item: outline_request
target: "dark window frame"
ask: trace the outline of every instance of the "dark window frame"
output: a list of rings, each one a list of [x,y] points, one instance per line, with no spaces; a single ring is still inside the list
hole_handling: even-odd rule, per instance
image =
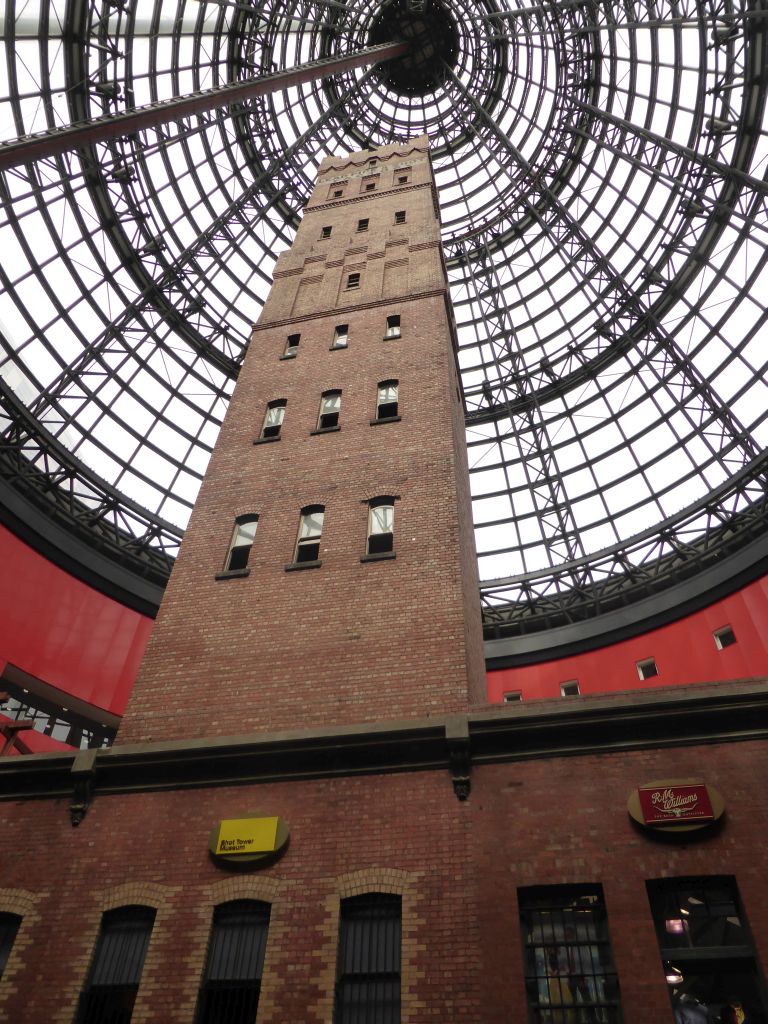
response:
[[[23,921],[23,917],[15,913],[5,912],[0,912],[0,980],[4,973],[14,945]]]
[[[339,939],[333,1018],[333,1024],[365,1024],[370,1021],[379,1024],[399,1024],[401,1017],[402,897],[394,893],[370,892],[340,900]]]
[[[107,911],[103,914],[87,979],[79,998],[76,1024],[103,1024],[108,1021],[112,1024],[130,1024],[156,917],[156,908],[140,905],[127,905]]]
[[[253,1024],[257,1013],[265,960],[271,911],[271,905],[263,901],[246,899],[229,901],[218,905],[214,908],[205,967],[198,995],[195,1024],[216,1024],[224,1019],[230,1024]]]

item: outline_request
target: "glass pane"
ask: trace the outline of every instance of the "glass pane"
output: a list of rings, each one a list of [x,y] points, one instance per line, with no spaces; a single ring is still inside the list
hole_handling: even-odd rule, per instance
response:
[[[393,522],[394,508],[390,505],[382,505],[371,509],[371,519],[370,534],[390,533],[393,532]]]
[[[233,543],[233,547],[238,547],[252,544],[254,539],[257,526],[257,520],[256,519],[237,524],[235,536]]]
[[[393,383],[385,385],[379,386],[378,392],[379,398],[379,404],[397,401],[398,393],[398,385]]]
[[[332,412],[338,412],[340,409],[340,394],[334,394],[332,395],[323,396],[321,406],[321,413],[326,414]]]
[[[278,426],[282,424],[284,418],[285,410],[285,406],[281,406],[277,407],[268,408],[265,420],[265,426]]]
[[[313,537],[318,537],[321,535],[324,517],[324,511],[319,511],[315,512],[302,514],[299,539],[301,540]]]

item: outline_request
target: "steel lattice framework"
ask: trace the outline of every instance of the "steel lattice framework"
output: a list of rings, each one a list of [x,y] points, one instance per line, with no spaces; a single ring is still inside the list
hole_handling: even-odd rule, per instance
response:
[[[768,412],[766,302],[768,291],[768,197],[765,104],[768,85],[768,9],[763,0],[559,0],[530,5],[521,0],[286,0],[7,0],[1,25],[6,59],[0,82],[0,138],[11,140],[204,90],[217,90],[319,61],[333,68],[324,76],[149,127],[20,164],[0,174],[3,208],[0,224],[0,462],[2,477],[38,508],[144,577],[162,581],[179,543],[279,252],[289,247],[318,163],[325,156],[429,134],[441,202],[444,246],[458,328],[477,542],[488,635],[514,637],[600,616],[691,580],[767,535]],[[423,81],[386,64],[353,67],[339,62],[377,43],[393,24],[402,26],[415,62],[429,60]]]

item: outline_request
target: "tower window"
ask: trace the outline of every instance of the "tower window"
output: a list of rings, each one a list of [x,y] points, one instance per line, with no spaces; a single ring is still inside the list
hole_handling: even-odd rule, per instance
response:
[[[370,192],[376,189],[377,185],[378,177],[369,177],[363,179],[362,184],[362,191]]]
[[[2,977],[10,955],[12,947],[22,921],[21,917],[17,915],[9,913],[0,913],[0,979]]]
[[[358,220],[357,227],[357,232],[364,232],[368,231],[369,225],[369,218],[363,218]]]
[[[409,179],[409,175],[405,174],[401,174],[403,175],[398,175],[397,180],[397,185],[403,185],[408,183]]]
[[[126,906],[108,912],[103,915],[94,957],[86,984],[79,1001],[77,1024],[100,1024],[108,1020],[130,1022],[155,917],[155,909],[142,906]]]
[[[341,392],[340,390],[333,390],[322,393],[317,428],[319,430],[326,430],[338,428],[339,423]]]
[[[385,338],[397,338],[401,336],[401,319],[399,314],[387,316]]]
[[[268,904],[252,900],[239,900],[223,904],[215,908],[204,977],[200,991],[195,1024],[216,1024],[221,1021],[243,1024],[255,1021],[258,1007],[270,916],[270,908]]]
[[[301,510],[299,530],[294,559],[295,563],[315,562],[319,559],[320,549],[320,542],[324,518],[324,506],[318,505],[314,506],[308,506]]]
[[[347,282],[346,286],[348,290],[355,289],[359,288],[360,284],[360,280],[361,276],[359,272],[357,272],[348,274]]]
[[[598,1020],[604,1024],[617,1024],[621,1019],[618,982],[613,963],[602,891],[600,886],[547,886],[549,887],[519,889],[520,916],[525,959],[525,986],[532,1021]]]
[[[508,691],[503,694],[503,703],[513,703],[522,701],[522,691]]]
[[[393,537],[394,513],[394,496],[381,496],[369,501],[369,513],[367,547],[366,554],[375,555],[392,552],[394,548]]]
[[[400,980],[402,901],[400,896],[382,893],[367,893],[341,900],[339,947],[333,1024],[360,1024],[374,1021],[378,1024],[400,1024]]]
[[[560,687],[561,696],[565,697],[570,696],[576,696],[580,694],[579,684],[577,680],[572,680],[562,683]]]
[[[261,439],[275,439],[279,438],[285,413],[285,408],[287,403],[285,399],[279,399],[268,403],[261,435]]]
[[[376,165],[377,164],[377,160],[376,158],[372,158],[368,160],[368,165],[372,167]]]
[[[321,239],[326,239],[331,237],[332,231],[332,226],[324,226],[321,230]]]
[[[638,675],[641,680],[645,680],[659,675],[659,671],[654,658],[650,658],[637,662],[636,665]]]
[[[258,522],[258,516],[254,515],[237,517],[232,538],[225,566],[225,571],[232,572],[246,569],[249,559],[254,540]]]
[[[342,348],[346,348],[348,344],[348,324],[340,324],[335,327],[332,344],[332,349]]]
[[[332,186],[329,193],[329,198],[342,198],[344,190],[343,186],[347,183],[342,181],[342,183],[338,183]]]
[[[716,647],[721,650],[737,643],[734,631],[730,625],[726,626],[714,631],[713,635]]]
[[[399,385],[397,380],[381,381],[378,386],[376,413],[376,418],[379,420],[392,418],[398,416],[398,391]]]
[[[406,223],[406,211],[397,211],[395,214],[395,218],[394,223],[397,225]]]
[[[297,356],[299,345],[301,334],[292,334],[288,336],[284,356],[286,358],[291,358]]]

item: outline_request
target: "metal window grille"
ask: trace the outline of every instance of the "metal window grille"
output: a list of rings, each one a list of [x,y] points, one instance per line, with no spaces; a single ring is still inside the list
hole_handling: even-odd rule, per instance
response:
[[[79,1002],[77,1024],[129,1024],[132,1013],[155,916],[155,909],[139,906],[126,906],[103,914],[101,928],[88,980]]]
[[[525,978],[530,1022],[541,1024],[617,1024],[621,1021],[618,984],[612,957],[602,892],[599,887],[558,887],[520,890],[520,910],[525,959]]]
[[[253,1024],[256,1018],[266,947],[270,915],[270,905],[259,901],[240,900],[220,905],[215,909],[204,978],[199,997],[196,1024]]]
[[[21,924],[22,918],[17,915],[9,913],[0,913],[0,979],[5,969],[12,947]]]
[[[335,995],[334,1024],[400,1024],[400,974],[402,905],[400,896],[380,893],[369,893],[341,901],[339,954]]]

